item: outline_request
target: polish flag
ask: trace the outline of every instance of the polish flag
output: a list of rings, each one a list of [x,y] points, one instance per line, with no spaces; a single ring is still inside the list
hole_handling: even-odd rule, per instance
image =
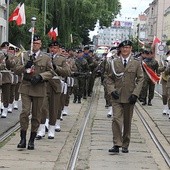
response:
[[[25,10],[24,2],[21,6],[20,2],[9,18],[9,22],[14,21],[16,21],[16,23],[18,26],[26,23]]]
[[[143,60],[142,63],[144,69],[151,80],[155,85],[160,79],[160,77],[147,65]]]
[[[19,3],[18,5],[10,16],[8,20],[9,22],[14,21],[18,18],[19,11],[21,4]]]
[[[18,18],[16,19],[16,23],[18,26],[24,24],[26,24],[25,9],[24,3],[23,3],[20,8],[19,11]]]
[[[53,29],[53,26],[48,33],[48,35],[51,39],[55,41],[57,39],[58,33],[58,28]]]
[[[155,35],[153,41],[152,46],[156,45],[156,44],[161,42]]]
[[[53,31],[53,38],[52,38],[55,42],[58,36],[58,28],[56,27]]]
[[[52,40],[53,36],[53,30],[54,32],[53,28],[53,26],[48,33],[48,35]]]

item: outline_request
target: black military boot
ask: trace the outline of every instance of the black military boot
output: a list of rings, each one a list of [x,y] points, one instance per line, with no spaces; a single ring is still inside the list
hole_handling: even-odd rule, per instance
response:
[[[26,148],[26,131],[25,130],[21,130],[20,132],[20,136],[21,138],[20,142],[17,146],[17,148]]]
[[[142,105],[146,105],[147,104],[146,99],[144,99]]]
[[[77,96],[74,96],[73,104],[74,103],[78,102],[77,101]]]
[[[78,103],[81,103],[81,97],[78,97]]]
[[[35,132],[31,132],[30,137],[28,144],[28,145],[27,149],[30,150],[34,150],[34,141],[37,133]]]
[[[152,106],[151,99],[148,99],[148,106]]]

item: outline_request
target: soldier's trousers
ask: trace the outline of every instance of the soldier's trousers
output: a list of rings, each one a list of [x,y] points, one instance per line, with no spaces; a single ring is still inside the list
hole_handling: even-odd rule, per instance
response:
[[[6,84],[2,84],[2,88],[1,101],[2,101],[5,108],[7,108],[9,104],[10,100],[10,95],[11,83],[4,83]]]
[[[166,81],[162,79],[161,81],[162,85],[162,97],[163,105],[166,105],[168,102],[168,92],[167,85],[167,81]],[[169,106],[170,108],[170,104],[169,102]]]
[[[59,110],[61,110],[61,100],[60,102],[61,97],[61,93],[56,93],[50,85],[48,91],[49,91],[43,102],[42,113],[41,124],[45,124],[47,117],[49,120],[49,125],[50,125],[54,126],[59,113]]]
[[[141,95],[142,99],[146,99],[148,95],[148,99],[152,100],[154,96],[154,93],[155,85],[149,78],[148,80],[144,80],[143,86],[142,89],[142,94]]]
[[[11,84],[10,91],[10,98],[9,103],[12,104],[14,100],[15,96],[15,92],[16,84]]]
[[[113,116],[112,124],[113,140],[113,144],[119,146],[125,147],[128,148],[130,142],[131,130],[131,124],[133,113],[134,105],[132,105],[128,103],[120,103],[112,102]],[[123,133],[122,131],[123,128]]]
[[[81,78],[77,78],[75,81],[74,88],[73,92],[75,97],[82,98],[82,97],[84,93],[84,87],[86,79],[84,77],[79,77]]]
[[[21,94],[22,106],[22,110],[20,116],[20,120],[21,130],[27,131],[26,130],[28,129],[29,123],[29,115],[32,114],[31,121],[31,132],[37,132],[39,125],[41,121],[41,111],[43,103],[44,97],[38,97],[30,96],[25,94]]]
[[[20,93],[18,92],[20,84],[22,83],[18,82],[16,85],[15,90],[15,98],[14,98],[17,102],[19,99]]]
[[[70,87],[67,87],[67,93],[65,99],[65,105],[63,106],[68,106],[69,105],[70,97],[71,93],[72,95],[72,89],[74,88]]]

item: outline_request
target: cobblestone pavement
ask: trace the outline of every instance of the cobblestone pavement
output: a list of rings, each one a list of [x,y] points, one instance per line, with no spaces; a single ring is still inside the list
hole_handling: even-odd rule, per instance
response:
[[[96,96],[83,139],[78,158],[78,161],[76,165],[76,169],[81,170],[87,169],[94,170],[141,170],[145,169],[154,170],[164,170],[169,169],[161,156],[159,152],[144,128],[136,113],[134,115],[132,125],[132,130],[131,141],[128,154],[120,153],[116,155],[109,154],[108,151],[113,145],[112,141],[111,118],[107,118],[107,109],[104,108],[105,103],[103,95],[103,88],[101,85]],[[73,104],[71,100],[69,108],[70,108],[70,114],[64,118],[61,125],[62,131],[58,133],[56,132],[55,140],[50,140],[46,137],[39,141],[35,141],[35,146],[36,148],[33,152],[26,149],[22,151],[18,151],[16,147],[19,141],[19,132],[17,132],[6,142],[4,146],[0,148],[0,169],[23,170],[37,170],[47,170],[45,169],[65,170],[67,166],[76,135],[77,135],[81,120],[86,109],[89,98],[81,103],[83,104]],[[158,126],[160,130],[160,135],[166,136],[169,140],[170,132],[170,128],[169,124],[170,122],[167,116],[162,116],[162,106],[161,99],[156,95],[153,101],[153,107],[145,106],[145,109],[149,111],[149,115],[154,121],[154,126]],[[165,145],[169,148],[169,141],[165,141]],[[16,113],[17,117],[20,113]],[[3,123],[6,121],[4,118]],[[2,124],[0,124],[1,129]],[[138,108],[139,104],[137,104]]]

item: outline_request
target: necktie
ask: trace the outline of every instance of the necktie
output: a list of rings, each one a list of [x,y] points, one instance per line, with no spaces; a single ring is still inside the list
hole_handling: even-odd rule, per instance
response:
[[[36,53],[32,53],[34,54],[31,56],[33,56],[33,60],[37,59],[36,58]]]
[[[124,69],[126,67],[127,63],[126,59],[124,59]]]

